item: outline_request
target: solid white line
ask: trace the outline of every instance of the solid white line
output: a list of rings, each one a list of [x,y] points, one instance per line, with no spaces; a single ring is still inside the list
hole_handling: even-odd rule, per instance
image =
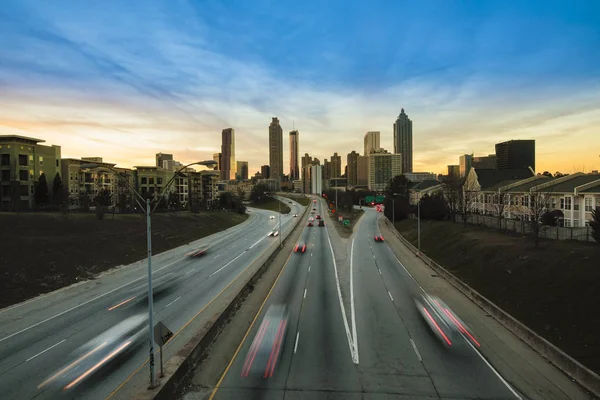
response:
[[[391,300],[394,301],[394,300],[390,292],[388,290],[388,294]]]
[[[404,265],[400,261],[388,246],[389,251],[391,252],[394,257],[405,271],[408,275],[417,285],[424,293],[426,293],[424,289],[410,273]]]
[[[297,334],[294,347],[294,354],[296,353],[298,345],[299,336],[299,332],[298,330]]]
[[[307,289],[304,290],[304,294],[303,298],[305,299],[306,298],[307,290]]]
[[[240,254],[223,266],[213,273],[209,275],[209,278],[215,275],[221,271],[239,258],[245,254],[245,252],[244,252]]]
[[[63,339],[63,340],[44,350],[31,357],[24,361],[26,361],[27,362],[35,358],[53,348],[57,346],[66,341],[66,339]]]
[[[260,239],[251,246],[248,248],[250,249],[252,248],[263,240],[264,240],[265,237],[264,237]]]
[[[165,306],[166,309],[168,307],[180,299],[183,296],[180,296]]]
[[[357,365],[359,363],[358,354],[355,350],[352,335],[350,331],[346,314],[343,303],[341,291],[338,274],[334,251],[328,234],[327,227],[325,227],[327,237],[332,257],[333,264],[334,266],[334,270],[339,302],[345,329],[352,358],[353,362]]]
[[[510,385],[496,370],[478,350],[478,349],[473,346],[469,341],[465,339],[465,340],[471,347],[476,353],[486,364],[492,371],[511,392],[517,399],[521,400],[523,399],[519,395]]]
[[[420,362],[421,360],[422,362],[422,358],[417,348],[415,343],[411,337],[410,341],[415,352]]]
[[[352,330],[354,345],[355,350],[357,355],[358,360],[358,344],[356,323],[355,312],[354,292],[353,281],[353,262],[354,246],[355,238],[353,238],[351,247],[350,270],[350,292],[351,300],[350,298],[351,306],[351,316]]]
[[[195,272],[195,268],[192,269],[184,274],[184,276],[189,274],[193,272],[194,270]]]

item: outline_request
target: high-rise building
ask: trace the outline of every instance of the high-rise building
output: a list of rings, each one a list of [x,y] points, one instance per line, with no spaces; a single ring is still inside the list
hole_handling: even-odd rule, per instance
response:
[[[155,155],[156,161],[156,166],[159,167],[163,168],[164,162],[165,161],[173,161],[173,156],[172,154],[158,153]]]
[[[535,140],[510,140],[510,141],[499,143],[495,145],[495,148],[497,160],[497,169],[525,169],[529,167],[535,171]]]
[[[368,156],[369,153],[380,148],[380,132],[378,131],[370,131],[365,134],[364,139],[364,156]]]
[[[298,180],[300,175],[299,166],[299,132],[296,130],[294,130],[289,133],[290,147],[290,181]]]
[[[368,187],[369,169],[369,156],[357,156],[357,182],[356,187]]]
[[[318,165],[312,165],[310,169],[310,173],[311,191],[312,194],[321,195],[322,191],[322,181],[323,183],[322,174],[322,166]]]
[[[214,153],[213,156],[213,162],[214,160],[217,164],[214,166],[214,170],[219,170],[221,169],[221,165],[222,153]]]
[[[412,122],[408,117],[403,108],[402,107],[401,112],[393,126],[394,134],[394,153],[398,153],[402,154],[402,167],[403,173],[409,173],[413,171],[413,139]]]
[[[341,155],[340,157],[336,151],[332,157],[331,155],[329,178],[339,178],[341,175]]]
[[[369,155],[369,171],[368,186],[369,190],[382,191],[386,189],[392,178],[402,174],[402,155],[398,153],[393,154],[381,149],[379,151],[371,152]]]
[[[460,178],[461,177],[462,178],[466,177],[472,167],[473,155],[466,154],[459,157]]]
[[[262,179],[270,179],[270,166],[268,165],[264,165],[262,166],[261,167],[261,175]]]
[[[240,181],[247,180],[248,180],[248,161],[237,161],[236,164],[236,180]]]
[[[315,157],[314,159],[313,157],[312,164],[313,165],[321,165],[321,164],[319,159]]]
[[[221,180],[234,180],[236,175],[235,150],[235,130],[232,128],[227,128],[222,130],[221,166]]]
[[[326,159],[324,159],[323,164],[322,174],[322,178],[325,180],[329,180],[331,177],[331,163]]]
[[[497,159],[495,154],[490,154],[492,155],[485,156],[473,157],[472,163],[472,167],[478,169],[496,169],[497,163]]]
[[[448,169],[447,172],[448,178],[453,180],[461,178],[460,177],[460,165],[448,165],[447,168]]]
[[[434,173],[430,172],[413,172],[411,173],[404,173],[404,175],[409,181],[414,182],[421,182],[427,180],[436,180],[438,176]]]
[[[283,176],[283,130],[277,117],[273,117],[269,129],[269,160],[271,179],[275,179],[278,183],[282,180]]]
[[[358,182],[358,160],[359,154],[355,151],[353,151],[347,155],[347,164],[346,166],[347,170],[346,174],[347,180],[349,186],[357,186]]]
[[[305,153],[305,154],[302,158],[301,164],[301,168],[303,168],[309,165],[312,165],[313,160],[311,156],[307,153]]]

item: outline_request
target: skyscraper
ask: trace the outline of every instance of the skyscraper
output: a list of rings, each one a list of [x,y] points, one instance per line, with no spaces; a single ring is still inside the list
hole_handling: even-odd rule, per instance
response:
[[[248,180],[248,162],[246,161],[237,161],[236,164],[236,180],[240,181],[243,180]]]
[[[290,147],[290,180],[294,181],[300,179],[299,162],[299,132],[296,130],[294,130],[289,133]]]
[[[380,132],[378,131],[370,131],[365,134],[364,139],[364,156],[368,156],[368,155],[371,151],[376,150],[380,148]]]
[[[262,166],[261,167],[261,177],[264,179],[270,179],[270,166],[268,165],[264,165]]]
[[[408,117],[403,108],[402,107],[401,112],[393,126],[394,136],[394,153],[398,153],[402,154],[402,169],[403,173],[407,173],[413,172],[413,139],[412,122]]]
[[[330,178],[339,178],[341,175],[341,156],[339,156],[337,152],[331,157],[330,166]]]
[[[306,166],[311,165],[313,161],[312,157],[307,153],[304,153],[306,154],[302,157],[301,166],[303,168]]]
[[[497,169],[525,169],[529,167],[535,171],[535,140],[510,140],[510,141],[499,143],[495,145],[495,148],[497,160]]]
[[[386,189],[392,178],[402,174],[402,155],[398,153],[394,154],[389,153],[382,149],[372,153],[368,156],[369,162],[369,167],[368,186],[369,190],[381,191]]]
[[[163,168],[163,161],[171,161],[173,160],[173,156],[172,154],[158,153],[156,155],[156,166],[162,168]]]
[[[322,179],[327,180],[328,180],[333,177],[330,175],[331,169],[331,163],[326,159],[324,159],[323,162],[322,167],[323,165],[322,174]]]
[[[459,161],[460,177],[462,178],[466,177],[472,167],[473,158],[473,154],[466,154],[459,157]]]
[[[369,156],[357,156],[357,187],[368,187],[369,169]]]
[[[277,183],[281,182],[283,175],[283,130],[277,117],[273,117],[269,129],[269,162],[271,179],[275,179]]]
[[[358,182],[358,158],[359,154],[355,151],[353,151],[347,155],[347,180],[348,186],[357,186]]]
[[[222,130],[221,166],[221,180],[234,180],[236,172],[235,153],[235,132],[233,128],[227,128]]]
[[[220,153],[214,153],[213,156],[213,162],[214,160],[217,164],[214,166],[214,170],[220,170],[221,166],[221,158],[222,154]]]

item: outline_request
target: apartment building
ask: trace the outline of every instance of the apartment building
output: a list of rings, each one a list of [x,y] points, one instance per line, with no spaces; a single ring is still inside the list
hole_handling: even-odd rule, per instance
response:
[[[369,190],[382,191],[388,186],[392,178],[402,174],[402,155],[389,153],[383,149],[379,149],[379,150],[371,152],[368,157],[369,161],[368,174],[368,186]]]
[[[219,197],[218,183],[220,176],[220,171],[209,170],[207,171],[191,172],[187,173],[189,186],[188,192],[189,196],[188,205],[191,211],[198,211],[202,209],[209,209],[218,205]]]

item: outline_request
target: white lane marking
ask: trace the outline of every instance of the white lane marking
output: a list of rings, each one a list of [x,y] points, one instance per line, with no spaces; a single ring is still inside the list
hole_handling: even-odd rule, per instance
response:
[[[299,331],[298,331],[296,336],[294,348],[294,354],[296,354],[297,349],[298,345],[299,335]]]
[[[218,254],[214,256],[213,259],[215,259],[219,257],[221,255]]]
[[[224,269],[239,258],[245,254],[245,252],[243,252],[230,261],[222,267],[220,268],[216,271],[209,275],[209,278],[215,275]]]
[[[264,237],[260,239],[259,240],[249,247],[250,250],[252,248],[263,240],[264,240],[265,237]]]
[[[358,365],[359,361],[358,354],[355,349],[351,332],[349,327],[347,318],[343,303],[340,285],[335,257],[335,256],[329,235],[326,226],[325,228],[326,234],[331,252],[334,269],[336,284],[338,295],[339,302],[345,329],[352,358],[353,362]]]
[[[311,271],[311,267],[309,264],[308,271],[309,273]]]
[[[354,292],[353,281],[353,264],[354,244],[355,240],[353,237],[351,247],[350,270],[350,278],[351,314],[352,331],[354,343],[355,350],[358,358],[358,344],[356,323],[355,312]]]
[[[390,292],[388,290],[388,294],[392,302],[394,301],[394,300]]]
[[[410,341],[415,352],[420,362],[421,360],[422,362],[422,358],[415,343],[411,337]]]
[[[304,294],[303,298],[305,299],[306,298],[307,290],[307,289],[304,290]]]
[[[166,309],[168,307],[180,299],[183,296],[180,296],[165,306]]]
[[[232,249],[236,247],[235,243],[234,245],[231,246]]]
[[[374,259],[376,258],[374,254],[372,255]]]
[[[44,350],[29,358],[25,360],[27,362],[50,350],[51,349],[61,344],[67,340],[65,339],[63,339],[63,340],[55,344]]]
[[[378,267],[378,271],[381,276],[382,274],[382,273],[380,269]]]
[[[184,274],[184,276],[189,274],[195,271],[195,268],[192,269]]]
[[[471,347],[476,353],[486,364],[492,371],[511,392],[517,399],[521,400],[523,399],[519,395],[502,376],[496,370],[478,350],[478,349],[473,346],[469,341],[465,339],[465,340]]]
[[[426,293],[426,292],[424,289],[410,273],[407,269],[402,263],[396,256],[388,246],[387,248],[401,266],[405,271],[408,275],[423,292]]]

